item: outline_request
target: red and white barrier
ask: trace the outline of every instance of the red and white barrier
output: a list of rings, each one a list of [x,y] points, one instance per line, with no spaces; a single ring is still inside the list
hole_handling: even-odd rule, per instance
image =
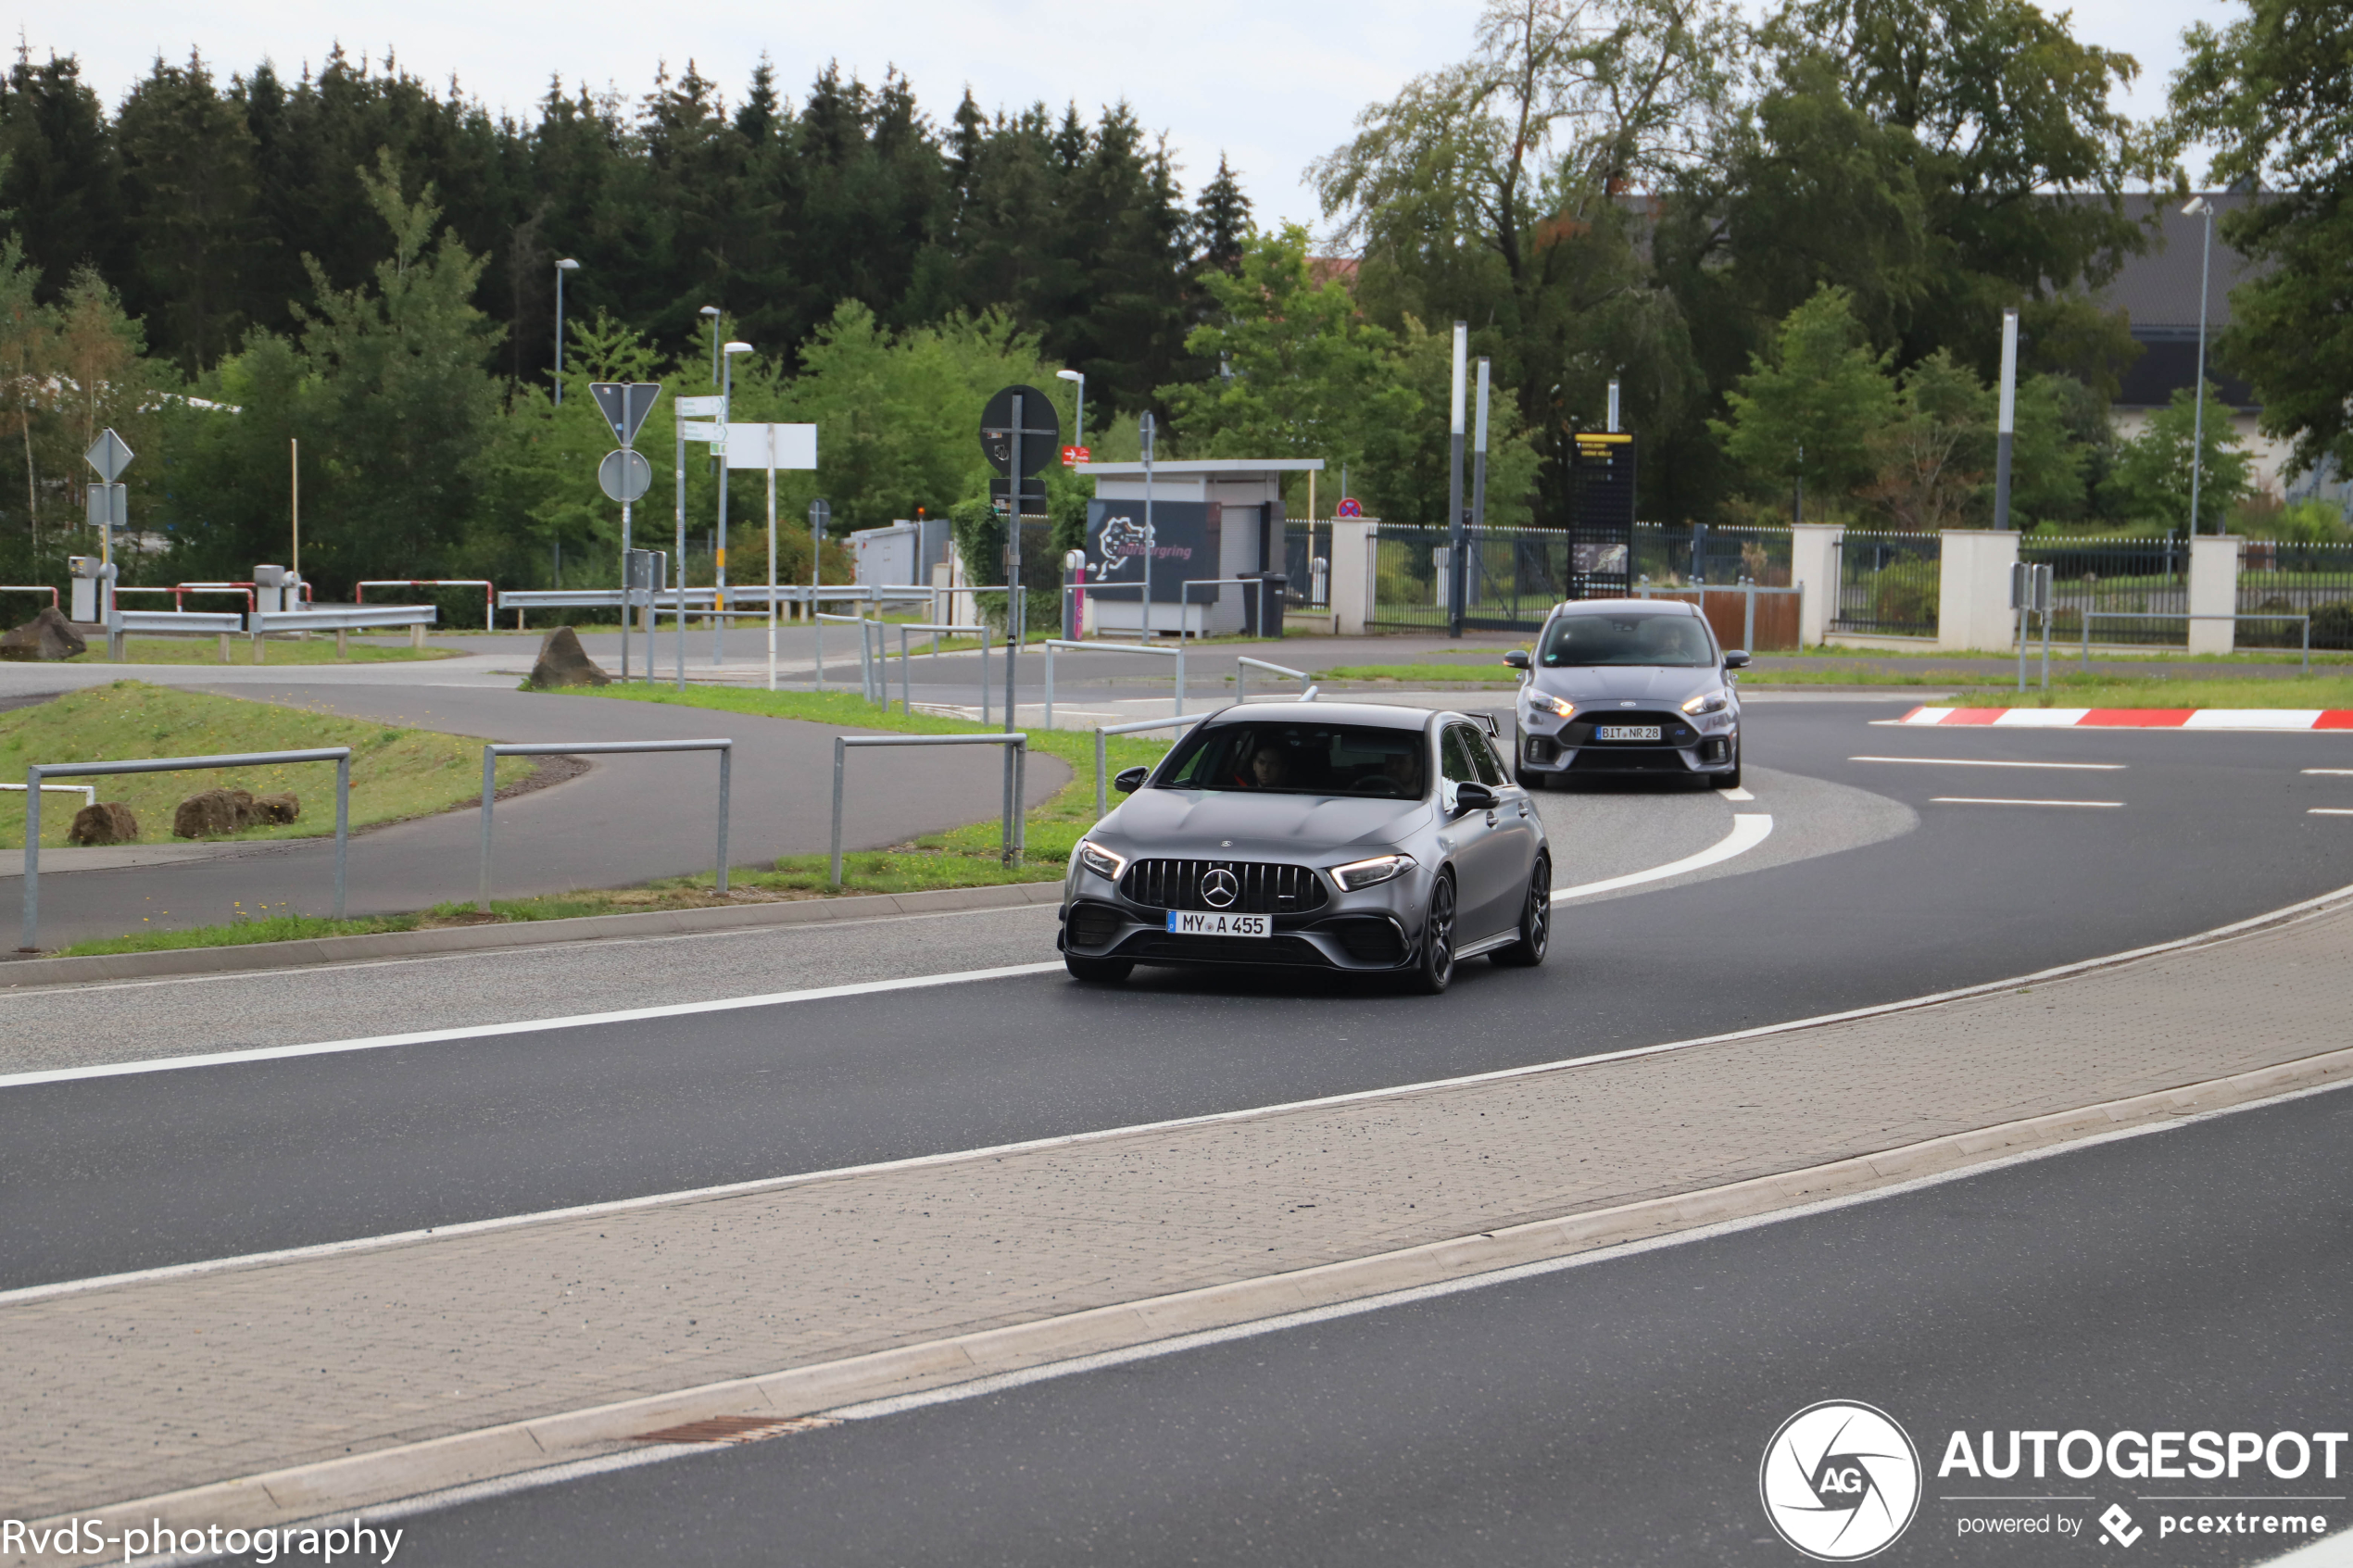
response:
[[[1939,708],[1921,707],[1914,709],[1896,721],[1902,724],[1951,727],[1987,726],[2012,728],[2103,728],[2267,731],[2353,730],[2353,709]]]

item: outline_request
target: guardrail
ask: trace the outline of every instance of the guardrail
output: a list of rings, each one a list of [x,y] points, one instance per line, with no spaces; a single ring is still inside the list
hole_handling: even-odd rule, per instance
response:
[[[988,722],[988,628],[985,623],[968,626],[947,623],[900,623],[902,684],[902,709],[912,715],[912,680],[908,637],[911,633],[933,633],[933,656],[937,658],[938,636],[942,633],[976,634],[979,640],[979,687],[981,698],[981,723]]]
[[[1045,651],[1044,715],[1042,727],[1050,731],[1053,728],[1053,675],[1054,653],[1057,648],[1079,651],[1164,657],[1176,659],[1174,705],[1175,716],[1183,717],[1185,695],[1185,647],[1182,638],[1174,648],[1160,648],[1139,644],[1135,645],[1046,638],[1042,645]]]
[[[1023,799],[1027,737],[1025,732],[981,734],[851,736],[835,736],[831,826],[830,884],[838,891],[842,883],[842,822],[846,753],[851,747],[993,745],[1006,746],[1003,789],[1003,812],[1000,824],[1000,856],[1003,865],[1019,866],[1026,843],[1026,826]]]
[[[346,909],[350,747],[331,747],[296,750],[175,758],[31,765],[27,771],[26,828],[23,864],[22,951],[37,951],[40,797],[45,778],[99,776],[330,761],[337,764],[333,916],[341,920]]]
[[[2082,610],[2082,664],[2086,671],[2090,668],[2092,622],[2096,620],[2158,620],[2253,621],[2292,621],[2300,623],[2303,671],[2310,672],[2309,615],[2299,613],[2213,613],[2097,611]]]
[[[43,784],[38,787],[42,792],[56,793],[75,793],[83,796],[85,808],[95,804],[96,788],[90,785]],[[15,783],[0,783],[0,792],[30,793],[28,785]]]
[[[723,895],[728,891],[728,835],[732,739],[718,738],[673,741],[534,743],[490,744],[484,746],[477,903],[478,912],[491,912],[491,875],[496,759],[501,756],[622,754],[716,750],[719,754],[716,868],[716,890]]]
[[[1108,812],[1108,782],[1106,774],[1107,736],[1196,724],[1213,715],[1205,713],[1157,721],[1147,721],[1111,726],[1094,727],[1095,760],[1097,789],[1098,822]]]
[[[490,580],[472,579],[410,579],[407,580],[362,580],[355,584],[355,603],[364,603],[365,590],[371,586],[482,586],[485,591],[485,631],[494,631],[497,598],[495,585]]]
[[[1250,657],[1239,657],[1237,665],[1257,668],[1280,677],[1298,680],[1302,686],[1300,701],[1314,701],[1319,688],[1306,673]],[[1246,677],[1238,667],[1236,681],[1238,701],[1247,701]]]
[[[242,630],[246,618],[233,612],[198,612],[151,610],[124,610],[117,603],[106,623],[108,660],[120,662],[124,659],[123,639],[129,633],[208,633],[220,636],[223,663],[228,661],[229,637]]]

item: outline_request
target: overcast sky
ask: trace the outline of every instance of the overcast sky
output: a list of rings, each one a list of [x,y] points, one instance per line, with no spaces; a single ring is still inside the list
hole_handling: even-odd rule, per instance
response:
[[[643,5],[612,0],[497,4],[475,0],[240,0],[217,11],[174,0],[108,0],[104,6],[28,6],[19,0],[18,31],[34,55],[78,53],[92,86],[115,103],[159,53],[177,61],[195,45],[224,77],[268,57],[290,77],[337,42],[445,84],[450,77],[493,107],[525,112],[542,95],[550,74],[640,96],[664,59],[675,73],[690,58],[734,100],[763,51],[794,94],[830,59],[871,81],[894,65],[910,78],[925,110],[944,119],[969,83],[985,108],[1076,101],[1087,115],[1124,96],[1149,130],[1167,132],[1191,193],[1213,174],[1221,152],[1231,159],[1264,221],[1318,219],[1302,177],[1308,163],[1346,140],[1355,113],[1424,70],[1466,54],[1477,0],[1194,0],[1124,5],[1048,5],[1039,0],[870,0],[865,4],[785,6],[728,0]],[[2144,115],[2159,107],[2183,28],[2201,16],[2221,20],[2238,9],[2213,0],[2083,0],[2073,7],[2080,37],[2136,55],[2145,73],[2128,107]]]

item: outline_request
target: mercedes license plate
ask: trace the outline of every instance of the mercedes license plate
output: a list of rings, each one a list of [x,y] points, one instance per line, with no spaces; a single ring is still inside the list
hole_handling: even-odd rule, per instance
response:
[[[1262,938],[1271,936],[1271,918],[1265,915],[1187,911],[1168,911],[1166,930],[1172,934]]]
[[[1659,741],[1662,737],[1661,727],[1656,725],[1604,725],[1597,728],[1597,737],[1603,741]]]

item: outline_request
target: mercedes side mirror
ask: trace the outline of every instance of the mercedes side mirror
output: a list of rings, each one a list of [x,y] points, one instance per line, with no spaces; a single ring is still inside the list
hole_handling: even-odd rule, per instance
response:
[[[1149,767],[1138,766],[1125,770],[1114,775],[1113,783],[1115,788],[1123,794],[1131,794],[1144,785],[1150,771]]]
[[[1479,783],[1462,783],[1455,787],[1455,811],[1457,815],[1477,811],[1495,809],[1498,804],[1498,797],[1491,787]]]
[[[1503,662],[1507,666],[1523,671],[1530,668],[1530,656],[1527,649],[1510,649],[1504,655]]]
[[[1729,650],[1723,656],[1723,667],[1728,670],[1737,670],[1748,667],[1751,661],[1751,655],[1743,650]]]

